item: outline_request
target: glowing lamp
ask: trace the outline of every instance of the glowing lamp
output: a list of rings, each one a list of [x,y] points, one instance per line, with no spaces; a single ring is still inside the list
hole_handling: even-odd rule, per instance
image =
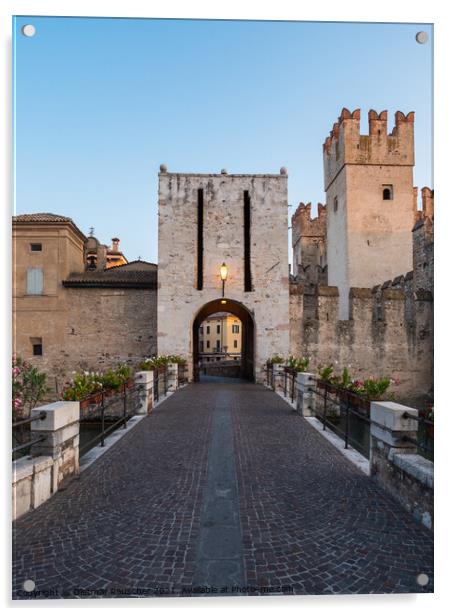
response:
[[[220,277],[222,281],[222,297],[224,297],[225,286],[225,282],[227,278],[228,272],[227,266],[226,266],[225,262],[223,262],[220,268]]]
[[[226,281],[228,273],[228,270],[226,265],[223,261],[223,263],[220,268],[220,276],[222,281]]]

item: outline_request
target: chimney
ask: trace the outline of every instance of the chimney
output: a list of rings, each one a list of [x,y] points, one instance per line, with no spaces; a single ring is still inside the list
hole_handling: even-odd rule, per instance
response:
[[[116,237],[115,237],[111,239],[112,243],[112,251],[117,252],[119,252],[119,245],[120,239]]]
[[[102,270],[106,269],[107,261],[107,247],[104,245],[99,245],[97,251],[97,268],[98,270]]]

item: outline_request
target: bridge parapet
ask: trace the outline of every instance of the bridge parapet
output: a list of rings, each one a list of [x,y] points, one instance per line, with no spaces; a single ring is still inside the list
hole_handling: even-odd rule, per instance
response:
[[[431,530],[433,523],[433,489],[434,485],[433,474],[434,467],[433,463],[417,453],[418,428],[420,420],[418,410],[392,402],[371,402],[371,435],[370,462],[371,476],[398,501],[420,522]]]

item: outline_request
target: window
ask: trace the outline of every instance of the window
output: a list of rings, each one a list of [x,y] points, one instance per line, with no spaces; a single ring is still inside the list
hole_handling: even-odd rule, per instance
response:
[[[209,349],[210,347],[210,342],[208,339],[206,342],[206,348]]]
[[[232,333],[239,333],[239,325],[232,325]]]
[[[30,341],[32,346],[32,350],[33,356],[42,356],[43,354],[42,342],[42,338],[30,338]]]
[[[210,334],[210,328],[209,324],[206,328],[206,333],[209,334]]]
[[[337,212],[338,208],[338,201],[337,196],[334,197],[333,208],[334,212]]]
[[[221,331],[221,326],[219,325],[217,325],[216,330],[216,331],[218,335]]]
[[[27,294],[32,295],[39,295],[43,294],[43,272],[42,268],[27,268]]]
[[[393,186],[391,185],[383,185],[383,200],[392,200],[393,198]]]
[[[238,341],[236,340],[234,340],[234,348],[238,348]]]
[[[33,252],[41,252],[42,250],[42,244],[40,243],[31,243],[30,246],[30,250]]]
[[[202,340],[199,344],[199,350],[202,354],[203,350],[203,344]]]
[[[219,352],[220,350],[220,342],[218,339],[216,342],[216,351]]]

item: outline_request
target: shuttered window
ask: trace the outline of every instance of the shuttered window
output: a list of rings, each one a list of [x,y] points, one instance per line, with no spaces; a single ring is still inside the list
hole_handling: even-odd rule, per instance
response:
[[[27,268],[27,294],[32,295],[39,295],[43,294],[43,272],[42,268]]]

